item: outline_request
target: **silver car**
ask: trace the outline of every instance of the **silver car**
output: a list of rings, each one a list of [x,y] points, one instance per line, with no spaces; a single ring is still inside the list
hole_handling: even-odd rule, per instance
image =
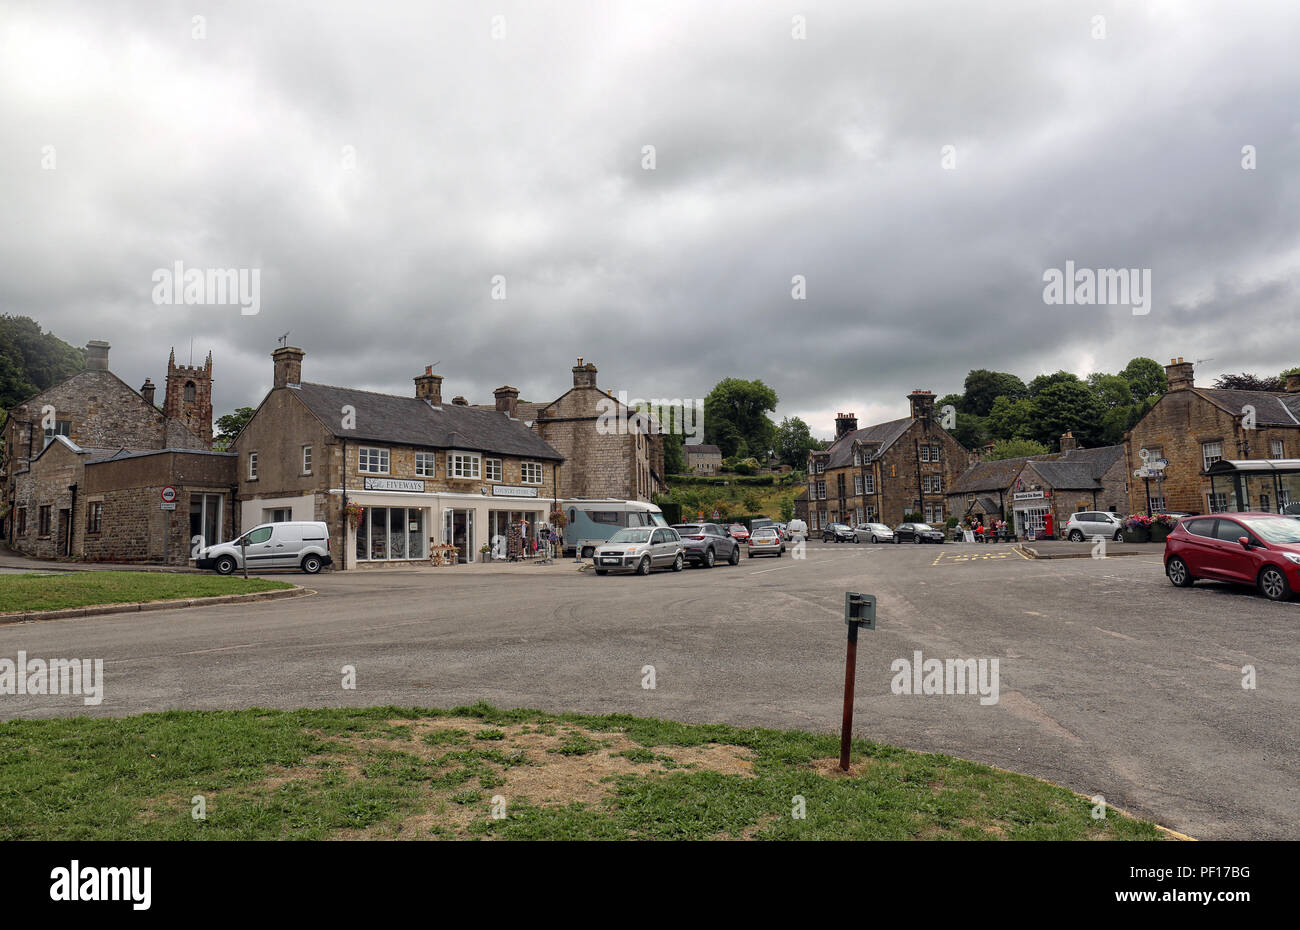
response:
[[[887,542],[892,543],[894,539],[894,533],[892,529],[884,524],[878,523],[862,523],[857,525],[854,531],[856,542],[860,543],[865,541],[870,543]]]
[[[653,568],[670,568],[676,572],[682,571],[685,563],[685,548],[676,530],[668,527],[630,527],[619,530],[604,543],[594,548],[593,563],[597,575],[604,575],[610,572],[634,572],[640,575],[648,575]]]
[[[778,528],[773,525],[756,530],[749,539],[747,557],[752,558],[757,555],[774,555],[779,558],[785,552],[785,545]]]
[[[1064,528],[1062,535],[1070,541],[1079,542],[1092,539],[1097,536],[1118,541],[1121,537],[1122,518],[1112,512],[1086,511],[1072,514]]]

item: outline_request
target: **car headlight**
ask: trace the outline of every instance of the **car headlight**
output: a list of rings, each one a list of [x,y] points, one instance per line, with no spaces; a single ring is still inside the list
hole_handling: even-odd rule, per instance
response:
[[[1300,554],[1298,554],[1287,552],[1281,554],[1283,554],[1286,559],[1295,564],[1300,564]]]

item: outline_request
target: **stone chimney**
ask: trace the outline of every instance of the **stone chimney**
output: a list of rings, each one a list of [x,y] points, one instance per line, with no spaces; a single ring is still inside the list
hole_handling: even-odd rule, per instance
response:
[[[426,366],[424,374],[414,378],[416,393],[417,398],[426,399],[432,406],[441,406],[441,384],[444,377],[432,373],[432,366]]]
[[[516,417],[519,390],[507,385],[497,388],[494,392],[496,403],[496,410],[503,413],[512,418]]]
[[[468,406],[468,402],[466,398],[458,395],[452,399],[452,404],[459,406]]]
[[[148,377],[140,389],[140,393],[151,406],[155,406],[155,391],[156,387]]]
[[[577,358],[578,364],[572,368],[573,376],[573,384],[574,388],[595,388],[597,369],[595,365],[589,362],[584,365],[582,357]]]
[[[1170,363],[1165,368],[1169,392],[1188,390],[1194,386],[1193,379],[1193,363],[1184,361],[1183,357],[1172,358]]]
[[[1071,451],[1078,448],[1078,442],[1076,438],[1072,436],[1072,431],[1066,431],[1060,438],[1059,448],[1061,452]]]
[[[935,398],[934,394],[927,390],[916,389],[908,396],[911,407],[911,418],[927,421],[931,421],[933,417]]]
[[[301,375],[302,361],[306,353],[299,348],[288,346],[282,346],[273,351],[274,374],[273,387],[280,388],[301,383]]]
[[[1300,393],[1300,371],[1288,373],[1285,377],[1285,389],[1287,393]]]
[[[858,427],[856,417],[854,413],[837,413],[835,424],[836,424],[835,438],[838,440],[849,433],[856,431]]]
[[[108,357],[110,346],[108,342],[100,340],[93,340],[87,343],[86,350],[87,354],[86,365],[86,370],[108,370]]]

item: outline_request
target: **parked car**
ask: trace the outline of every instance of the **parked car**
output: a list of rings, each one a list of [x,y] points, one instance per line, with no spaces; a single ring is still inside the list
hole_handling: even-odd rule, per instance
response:
[[[761,528],[755,531],[748,541],[747,554],[749,558],[764,554],[780,557],[785,551],[785,545],[777,528],[773,526]]]
[[[807,538],[808,529],[806,523],[802,520],[796,517],[787,524],[788,538],[793,539],[797,537]]]
[[[1088,540],[1098,536],[1118,541],[1121,537],[1122,529],[1122,517],[1112,512],[1087,511],[1072,513],[1061,534],[1070,541],[1078,542]]]
[[[728,534],[734,539],[744,541],[748,539],[750,535],[749,531],[742,524],[732,524],[728,529]]]
[[[234,540],[200,549],[194,561],[199,569],[212,569],[225,576],[243,568],[246,553],[248,570],[259,572],[269,569],[298,569],[309,574],[318,573],[322,567],[332,564],[328,529],[325,523],[304,521],[260,524]]]
[[[669,568],[678,573],[685,565],[685,548],[676,530],[671,527],[651,528],[647,527],[623,528],[611,536],[607,542],[594,548],[593,563],[597,575],[604,575],[611,571],[618,572],[634,572],[640,575],[648,575],[653,568]]]
[[[787,541],[791,538],[787,523],[776,523],[775,525],[779,532],[782,539]]]
[[[840,523],[829,523],[824,528],[822,534],[822,541],[825,542],[831,541],[836,543],[843,542],[857,542],[853,529],[846,524]]]
[[[719,525],[710,523],[674,524],[673,529],[677,531],[683,544],[686,558],[690,564],[710,568],[721,560],[735,566],[739,562],[742,548],[739,542],[728,535]]]
[[[1216,580],[1253,586],[1273,601],[1287,600],[1300,588],[1300,523],[1293,518],[1261,511],[1189,517],[1179,522],[1166,539],[1164,558],[1166,574],[1175,587],[1188,587],[1198,580]]]
[[[906,523],[901,523],[893,529],[895,543],[911,542],[916,544],[925,543],[934,543],[943,544],[945,540],[945,534],[926,523]]]
[[[885,525],[880,523],[861,523],[854,529],[855,541],[860,542],[866,541],[873,544],[881,542],[894,542],[894,531]]]

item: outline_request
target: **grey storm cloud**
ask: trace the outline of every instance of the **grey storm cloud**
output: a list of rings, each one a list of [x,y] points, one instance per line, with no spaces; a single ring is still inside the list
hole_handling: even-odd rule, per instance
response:
[[[71,343],[109,339],[114,370],[133,383],[160,377],[171,345],[182,359],[214,352],[218,412],[258,401],[271,382],[269,355],[281,333],[306,350],[305,379],[406,393],[423,366],[438,361],[447,392],[482,402],[503,382],[538,400],[561,393],[577,355],[597,363],[602,387],[647,397],[702,397],[720,377],[763,378],[782,397],[778,415],[801,415],[826,435],[835,410],[854,410],[863,421],[902,415],[909,389],[956,390],[972,366],[1018,372],[1117,370],[1133,356],[1210,358],[1197,380],[1235,369],[1271,373],[1300,362],[1288,343],[1299,294],[1300,62],[1293,53],[1300,12],[1294,3],[969,3],[592,3],[287,3],[7,2],[0,14],[0,312],[30,315]],[[1043,273],[1072,259],[1078,267],[1152,269],[1152,311],[1044,304]],[[155,306],[150,275],[179,261],[189,268],[259,268],[262,310],[248,317],[232,306]],[[791,299],[793,276],[805,276],[807,300]],[[506,300],[491,299],[495,275],[505,276]],[[1255,146],[1257,168],[1242,170],[1245,145]],[[654,146],[655,170],[643,169],[643,147]],[[942,167],[943,147],[954,146],[955,168]],[[793,38],[794,16],[803,16],[806,39]]]

